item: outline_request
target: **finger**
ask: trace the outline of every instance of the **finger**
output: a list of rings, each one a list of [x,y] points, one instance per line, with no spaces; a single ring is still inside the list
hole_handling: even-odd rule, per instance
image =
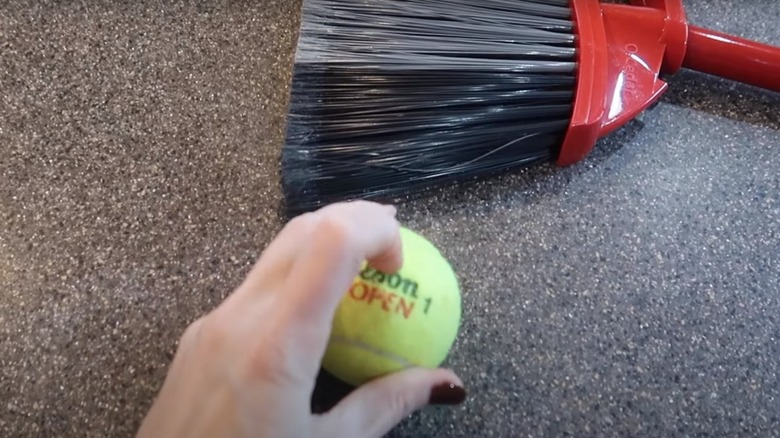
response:
[[[277,280],[286,278],[298,252],[306,242],[316,218],[313,213],[307,213],[296,217],[289,221],[262,253],[250,271],[239,289],[239,294],[254,295],[264,290],[275,290],[273,283]]]
[[[371,244],[371,239],[377,248],[363,248],[363,259],[369,260],[372,266],[380,270],[392,272],[400,268],[401,264],[401,242],[398,233],[398,224],[395,218],[397,209],[393,206],[364,201],[356,201],[347,203],[335,204],[324,208],[319,212],[324,218],[333,213],[334,218],[351,218],[355,220],[351,225],[355,232],[368,231],[366,227],[370,228],[380,221],[393,227],[393,234],[388,246],[386,241],[378,239],[376,234],[365,243]],[[371,215],[377,216],[374,220]]]
[[[290,269],[302,247],[310,243],[310,237],[314,232],[314,228],[323,212],[327,212],[335,206],[330,206],[315,212],[305,213],[294,218],[286,224],[278,235],[265,249],[250,271],[239,289],[238,294],[252,295],[264,290],[276,290],[270,283],[275,283],[274,280],[286,278]],[[384,260],[380,258],[371,263],[378,269],[388,269],[392,270],[397,263],[394,259]],[[383,206],[389,214],[395,214],[395,208],[391,206]],[[357,206],[361,203],[351,203]],[[390,251],[400,253],[400,249],[396,251]]]
[[[316,430],[321,430],[324,437],[380,437],[386,434],[410,414],[430,404],[459,404],[465,400],[466,394],[460,379],[451,371],[443,369],[426,369],[416,368],[395,373],[370,382],[356,389],[328,413],[315,419],[318,424]]]
[[[362,263],[367,260],[371,264],[393,273],[400,268],[402,261],[399,225],[394,216],[394,209],[370,202],[339,203],[320,210],[306,246],[302,247],[290,272],[286,285],[288,291],[283,306],[292,313],[293,319],[321,334],[320,347],[324,349],[335,309],[359,271]]]

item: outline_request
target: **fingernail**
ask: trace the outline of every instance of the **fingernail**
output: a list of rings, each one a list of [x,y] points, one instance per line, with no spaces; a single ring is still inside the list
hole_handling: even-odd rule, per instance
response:
[[[463,387],[450,383],[444,383],[433,387],[430,395],[429,404],[434,405],[456,405],[464,402],[467,393]]]

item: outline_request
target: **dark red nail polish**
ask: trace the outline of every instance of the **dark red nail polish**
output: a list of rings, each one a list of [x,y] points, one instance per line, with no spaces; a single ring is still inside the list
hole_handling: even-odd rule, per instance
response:
[[[462,403],[466,397],[466,392],[463,387],[450,383],[444,383],[433,387],[430,395],[429,404],[434,405],[456,405]]]

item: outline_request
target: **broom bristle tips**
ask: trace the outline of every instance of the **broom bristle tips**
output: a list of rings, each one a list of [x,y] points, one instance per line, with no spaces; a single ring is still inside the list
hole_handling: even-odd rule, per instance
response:
[[[312,210],[324,204],[351,199],[391,199],[414,194],[436,186],[499,173],[552,158],[568,126],[575,87],[576,52],[568,0],[484,0],[476,3],[463,0],[376,0],[361,2],[342,0],[305,0],[301,33],[294,66],[286,143],[282,155],[282,180],[287,207],[294,211]]]

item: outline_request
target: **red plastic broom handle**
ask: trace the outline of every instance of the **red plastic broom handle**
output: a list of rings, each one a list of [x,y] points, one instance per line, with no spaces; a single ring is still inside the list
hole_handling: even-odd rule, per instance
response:
[[[780,47],[776,47],[718,32],[689,25],[688,45],[684,61],[683,67],[775,91],[780,92]]]

